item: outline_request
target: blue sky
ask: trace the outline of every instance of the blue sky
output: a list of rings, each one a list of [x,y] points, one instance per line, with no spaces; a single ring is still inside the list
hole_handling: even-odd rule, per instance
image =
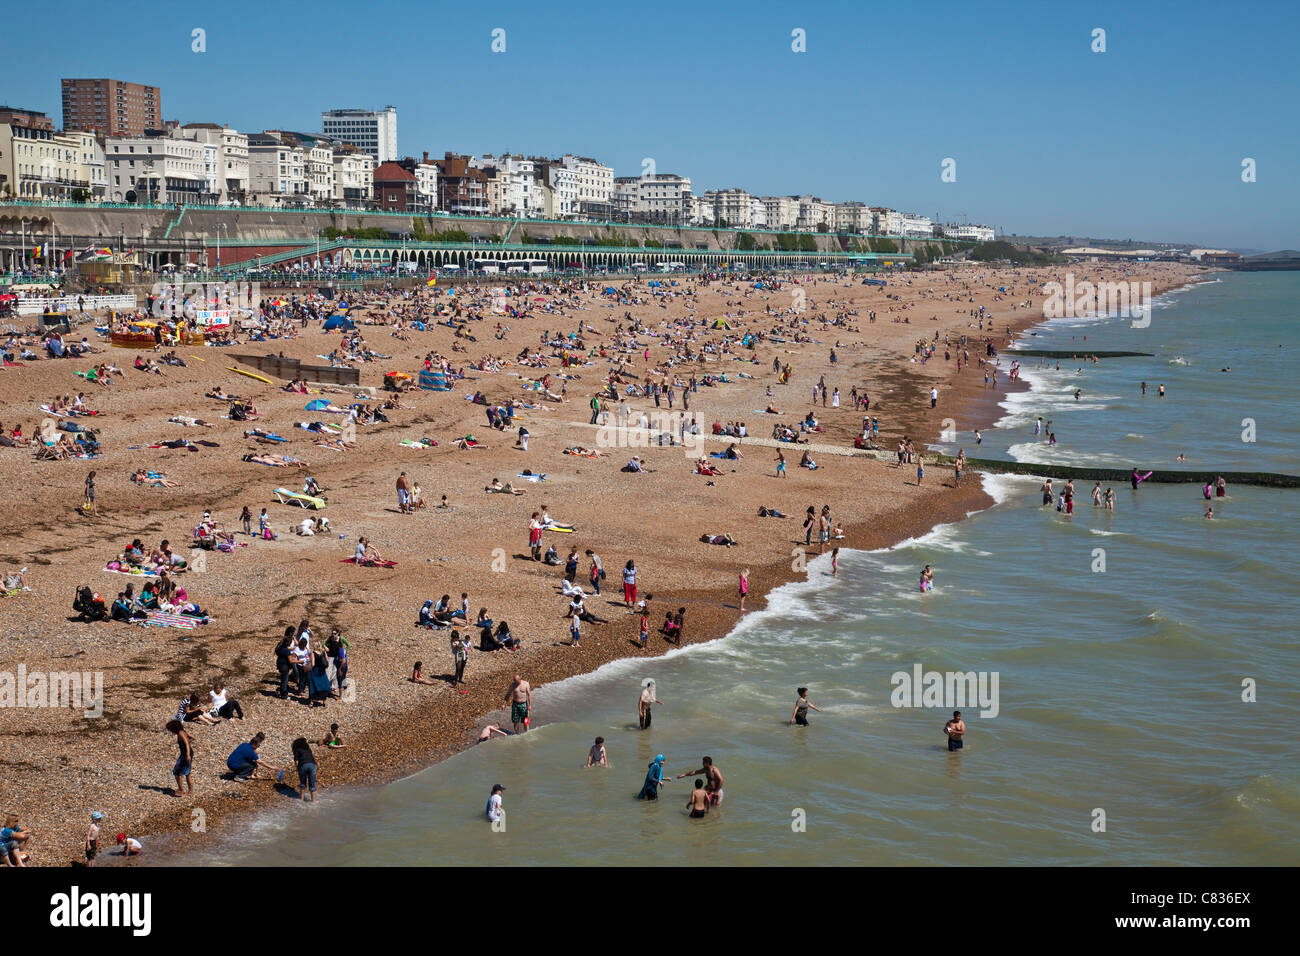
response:
[[[56,6],[14,4],[0,41],[6,65],[0,101],[61,116],[60,77],[107,76],[160,86],[166,119],[227,123],[247,132],[273,128],[318,130],[323,108],[396,106],[400,152],[589,154],[632,176],[650,156],[659,171],[691,176],[696,190],[737,186],[762,195],[812,192],[832,201],[855,199],[952,220],[968,219],[1022,234],[1075,234],[1273,249],[1300,247],[1300,136],[1295,117],[1300,68],[1295,51],[1300,5],[1279,3],[948,3],[608,2],[453,4],[440,2],[150,3],[69,0]],[[1257,182],[1242,183],[1240,165],[1246,156],[1257,161]],[[206,53],[191,51],[193,28],[206,30]],[[956,159],[956,182],[941,182],[941,162]],[[1106,30],[1106,53],[1092,53],[1092,30]],[[494,28],[505,29],[505,53],[491,52]],[[791,32],[806,31],[806,53],[793,53]]]

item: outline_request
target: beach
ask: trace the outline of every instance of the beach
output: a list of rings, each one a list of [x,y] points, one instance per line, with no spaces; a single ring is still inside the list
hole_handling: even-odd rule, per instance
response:
[[[128,349],[4,368],[0,380],[4,427],[36,432],[49,397],[84,391],[104,452],[93,461],[33,461],[31,449],[0,448],[0,517],[12,530],[0,555],[5,571],[25,567],[28,590],[0,602],[12,663],[33,672],[103,672],[103,717],[88,718],[61,708],[0,708],[3,806],[33,830],[32,863],[59,866],[76,857],[90,810],[104,811],[107,830],[144,834],[176,832],[187,849],[199,850],[246,814],[286,796],[268,782],[223,779],[230,750],[259,731],[267,735],[263,758],[284,766],[294,737],[320,741],[336,721],[347,748],[318,752],[323,789],[393,780],[472,745],[517,672],[538,688],[534,723],[547,724],[546,685],[622,657],[659,655],[674,647],[658,630],[665,611],[686,607],[684,644],[714,640],[737,624],[737,574],[750,569],[747,609],[760,609],[769,590],[804,576],[807,559],[800,523],[805,507],[828,505],[845,536],[826,545],[875,551],[989,505],[974,474],[953,488],[951,469],[931,466],[918,487],[914,466],[851,453],[864,414],[850,406],[850,388],[869,395],[885,460],[904,435],[923,448],[948,427],[964,434],[997,421],[1007,386],[1006,336],[1042,320],[1040,287],[1067,270],[971,266],[949,272],[891,275],[885,288],[824,276],[770,290],[721,279],[691,295],[656,299],[645,280],[598,282],[559,312],[512,317],[487,312],[466,343],[441,325],[397,339],[386,325],[357,325],[370,347],[391,357],[361,365],[361,385],[378,387],[384,371],[416,372],[428,352],[441,352],[467,371],[450,392],[405,392],[386,423],[358,427],[351,450],[326,449],[294,423],[317,417],[303,406],[323,396],[345,405],[349,395],[291,393],[233,372],[223,349],[178,347],[187,364],[156,375],[128,368],[112,387],[91,386],[72,374],[107,356],[126,368],[138,353]],[[690,410],[706,433],[715,421],[747,423],[740,460],[710,459],[721,475],[693,474],[694,460],[735,440],[710,436],[693,456],[681,448],[619,444],[628,434],[591,427],[589,402],[611,367],[599,351],[626,316],[660,335],[679,319],[693,319],[693,347],[714,344],[707,359],[674,365],[673,376],[728,375],[690,394]],[[71,622],[73,591],[85,583],[109,600],[128,580],[102,570],[136,536],[151,548],[163,537],[188,556],[191,530],[206,510],[232,530],[243,507],[267,510],[278,541],[236,535],[233,553],[212,553],[179,580],[213,620],[192,630]],[[582,322],[589,363],[570,369],[563,403],[544,402],[515,416],[531,432],[528,452],[515,448],[515,430],[493,431],[467,393],[482,391],[492,403],[527,397],[514,374],[542,374],[513,364],[493,373],[468,368],[486,352],[509,362],[527,344],[548,356],[547,373],[561,370],[541,332],[568,334]],[[284,628],[307,619],[318,644],[336,626],[350,641],[349,693],[321,708],[277,697],[272,649]],[[524,641],[518,653],[470,651],[463,694],[441,678],[452,670],[447,633],[414,627],[420,604],[447,593],[458,606],[461,593]],[[573,533],[544,532],[542,544],[579,552],[578,583],[587,586],[586,548],[598,552],[609,576],[587,606],[610,623],[584,626],[581,647],[569,647],[560,569],[529,560],[528,517],[543,508]],[[242,704],[246,718],[195,728],[194,795],[171,796],[174,745],[164,727],[184,695],[205,695],[218,677]],[[771,426],[795,422],[811,408],[812,387],[822,378],[839,391],[840,407],[812,410],[823,430],[809,434],[818,470],[797,467],[800,445],[784,445],[788,477],[777,478]],[[298,491],[309,474],[325,489],[331,533],[299,538],[291,529],[306,513],[273,500],[276,487]],[[990,334],[1000,355],[996,387],[987,387],[975,358],[960,373],[943,357],[945,336]],[[231,347],[230,353],[275,353],[317,363],[340,339],[312,325],[297,336]],[[1186,284],[1190,267],[1142,263],[1128,267],[1088,266],[1094,276],[1151,280],[1157,293]],[[629,559],[637,563],[639,597],[650,595],[650,647],[637,645],[638,617],[622,606],[619,571]],[[253,424],[289,439],[269,450],[306,460],[305,469],[270,468],[241,458],[270,448],[242,436]],[[222,420],[228,404],[202,397],[215,386],[254,400],[262,416],[255,423]],[[668,356],[656,335],[641,334],[648,352],[624,356],[629,381],[641,379]],[[399,512],[393,482],[405,470],[431,505],[410,515]],[[342,563],[364,534],[397,567],[371,568]],[[811,339],[741,347],[740,336],[794,324]],[[128,481],[138,467],[164,471],[179,488],[148,488]],[[95,515],[76,513],[89,469],[98,472]],[[181,437],[217,443],[197,450],[139,447]],[[493,477],[527,491],[521,496],[483,493]],[[612,302],[600,293],[608,283],[645,302]],[[938,354],[920,364],[916,345],[938,335]],[[652,398],[628,398],[633,417],[656,410]],[[772,359],[793,367],[789,384],[778,384]],[[417,659],[435,687],[407,680]],[[734,547],[702,543],[701,534],[733,536]],[[201,417],[211,427],[167,423],[171,416]],[[599,449],[597,459],[563,454],[575,445]],[[620,470],[635,454],[649,469],[634,475]],[[472,433],[485,447],[460,449],[454,439]],[[555,302],[538,278],[527,297]],[[398,443],[426,436],[439,445],[420,449]],[[779,508],[786,519],[759,518],[759,507]],[[519,477],[526,469],[549,479],[535,484]],[[491,334],[498,321],[510,329],[504,341]],[[699,327],[725,317],[731,330]],[[991,316],[982,333],[971,310]],[[385,307],[361,308],[384,321]]]

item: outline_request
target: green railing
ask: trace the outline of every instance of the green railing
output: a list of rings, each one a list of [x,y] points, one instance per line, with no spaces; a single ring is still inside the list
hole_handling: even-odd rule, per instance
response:
[[[322,242],[318,251],[324,252],[339,248],[370,248],[412,251],[450,250],[488,253],[495,252],[527,252],[537,259],[548,253],[622,254],[673,258],[687,256],[706,255],[712,257],[788,257],[834,259],[911,259],[911,253],[888,253],[803,250],[675,249],[634,246],[622,246],[514,243],[473,243],[406,240],[350,239],[341,238]],[[293,245],[300,250],[269,254],[259,258],[261,262],[282,261],[315,254],[315,239],[263,239],[222,242],[223,247]]]
[[[409,220],[420,219],[435,223],[517,223],[521,221],[514,217],[474,217],[453,214],[373,210],[251,205],[230,206],[195,204],[183,204],[181,210],[210,211],[224,213],[261,213],[268,212],[310,215],[345,219],[349,216],[366,217],[388,217]],[[719,228],[681,224],[639,223],[615,221],[555,220],[538,218],[521,220],[529,224],[551,225],[597,229],[661,229],[681,232],[777,235],[804,235],[861,239],[911,239],[975,244],[975,240],[943,240],[939,237],[890,236],[867,233],[848,233],[770,229],[766,227],[743,229],[728,227]],[[35,208],[100,209],[118,209],[151,211],[176,210],[177,206],[170,204],[95,202],[81,203],[50,201],[13,200],[0,202],[0,206],[17,206]]]

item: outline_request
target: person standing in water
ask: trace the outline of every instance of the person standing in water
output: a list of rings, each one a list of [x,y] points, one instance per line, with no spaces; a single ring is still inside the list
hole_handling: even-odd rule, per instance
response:
[[[745,609],[744,604],[749,588],[749,580],[748,582],[749,569],[745,569],[740,572],[738,588],[739,592],[739,610],[743,613]]]
[[[954,711],[953,716],[945,725],[944,731],[948,738],[948,748],[950,752],[962,749],[965,730],[964,722],[960,711]]]
[[[502,795],[506,788],[500,784],[495,784],[492,788],[490,797],[485,809],[485,815],[490,822],[495,824],[501,822],[504,818],[504,810],[502,804]]]
[[[511,718],[515,734],[526,732],[530,723],[531,701],[531,688],[529,682],[523,679],[521,675],[515,674],[512,682],[505,695],[504,700],[511,705]]]
[[[822,713],[822,711],[808,701],[808,687],[798,687],[797,691],[798,697],[792,716],[789,722],[792,725],[809,726],[807,715],[809,709]]]
[[[706,817],[710,807],[710,799],[705,787],[705,780],[697,779],[686,804],[686,808],[690,811],[690,818],[695,819]]]
[[[649,765],[642,789],[637,795],[637,799],[658,800],[658,791],[666,782],[663,778],[663,765],[665,761],[665,756],[659,753]]]
[[[650,729],[652,721],[652,706],[664,703],[656,698],[656,686],[653,679],[648,679],[643,682],[643,687],[638,702],[638,711],[639,727],[643,730]]]
[[[723,777],[719,770],[715,767],[711,756],[704,756],[702,759],[703,767],[678,775],[677,780],[696,774],[705,774],[707,782],[705,788],[712,805],[717,806],[723,801]]]

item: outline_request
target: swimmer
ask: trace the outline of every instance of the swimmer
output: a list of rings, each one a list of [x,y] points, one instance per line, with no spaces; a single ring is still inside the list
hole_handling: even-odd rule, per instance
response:
[[[964,722],[960,711],[954,711],[953,716],[945,725],[944,731],[948,738],[948,748],[950,752],[962,749],[965,730]]]
[[[590,768],[594,766],[608,767],[606,751],[604,745],[604,738],[599,736],[595,738],[594,745],[590,748],[585,767]]]
[[[705,817],[709,811],[710,803],[710,798],[705,788],[705,780],[697,779],[686,804],[686,808],[690,811],[690,818],[696,819]]]
[[[810,703],[807,698],[808,692],[808,687],[801,687],[797,689],[798,697],[793,714],[789,722],[791,725],[796,724],[803,726],[808,726],[807,713],[809,709],[822,713],[820,709]]]
[[[483,742],[489,740],[494,733],[503,736],[510,736],[509,733],[501,729],[499,725],[495,724],[488,724],[481,732],[478,738],[478,742]]]
[[[705,774],[707,782],[705,789],[710,802],[715,806],[720,805],[723,799],[723,789],[724,780],[722,774],[714,765],[711,756],[704,756],[702,759],[703,767],[677,775],[678,779],[697,774]]]

